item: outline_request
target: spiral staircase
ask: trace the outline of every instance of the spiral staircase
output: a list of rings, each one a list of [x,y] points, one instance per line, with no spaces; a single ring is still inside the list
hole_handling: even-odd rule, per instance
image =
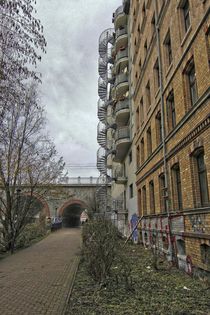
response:
[[[110,150],[107,139],[107,130],[113,127],[108,124],[107,119],[107,107],[111,104],[109,94],[112,85],[114,81],[111,71],[109,68],[113,63],[113,60],[111,52],[111,47],[114,43],[115,38],[114,35],[114,28],[110,28],[103,31],[99,39],[99,49],[98,72],[99,72],[98,89],[99,100],[98,101],[98,114],[99,122],[97,130],[97,141],[100,146],[97,152],[97,167],[100,173],[98,181],[98,187],[96,193],[96,198],[98,206],[100,213],[104,213],[104,214],[108,212],[111,204],[111,199],[108,193],[108,186],[111,180],[111,176],[107,172],[107,155]]]

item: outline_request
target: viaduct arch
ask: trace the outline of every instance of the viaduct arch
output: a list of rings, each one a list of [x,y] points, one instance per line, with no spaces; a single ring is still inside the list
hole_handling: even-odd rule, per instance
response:
[[[84,202],[82,200],[76,199],[71,199],[67,201],[58,209],[57,215],[60,216],[62,216],[62,223],[63,227],[78,227],[80,224],[80,216],[82,212],[85,208],[88,209],[88,205]]]

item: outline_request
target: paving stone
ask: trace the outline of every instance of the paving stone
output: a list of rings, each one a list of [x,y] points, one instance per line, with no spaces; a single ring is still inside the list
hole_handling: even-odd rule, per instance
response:
[[[40,242],[26,249],[20,251],[0,261],[0,315],[49,315],[53,314],[58,315],[62,314],[68,295],[69,289],[73,280],[73,276],[78,264],[78,254],[80,250],[81,238],[81,232],[79,228],[77,229],[63,229],[52,234]]]

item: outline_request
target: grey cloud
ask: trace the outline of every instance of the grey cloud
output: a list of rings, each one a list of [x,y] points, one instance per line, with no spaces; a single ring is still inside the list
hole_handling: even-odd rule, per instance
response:
[[[111,26],[112,12],[121,4],[121,0],[59,0],[37,0],[38,17],[40,18],[44,27],[44,32],[48,43],[47,54],[44,56],[39,68],[43,75],[42,94],[42,103],[46,105],[48,121],[48,129],[54,140],[59,154],[63,156],[67,164],[71,163],[96,163],[96,153],[98,146],[96,141],[97,125],[98,121],[97,116],[97,87],[98,75],[97,71],[98,51],[98,37],[103,30]]]

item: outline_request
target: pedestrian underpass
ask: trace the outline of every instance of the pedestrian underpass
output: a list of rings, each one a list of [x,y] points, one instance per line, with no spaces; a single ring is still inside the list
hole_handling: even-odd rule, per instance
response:
[[[81,206],[82,205],[76,204],[72,204],[68,206],[64,209],[62,216],[62,226],[66,228],[69,228],[76,227],[80,226],[80,216],[83,210]]]

